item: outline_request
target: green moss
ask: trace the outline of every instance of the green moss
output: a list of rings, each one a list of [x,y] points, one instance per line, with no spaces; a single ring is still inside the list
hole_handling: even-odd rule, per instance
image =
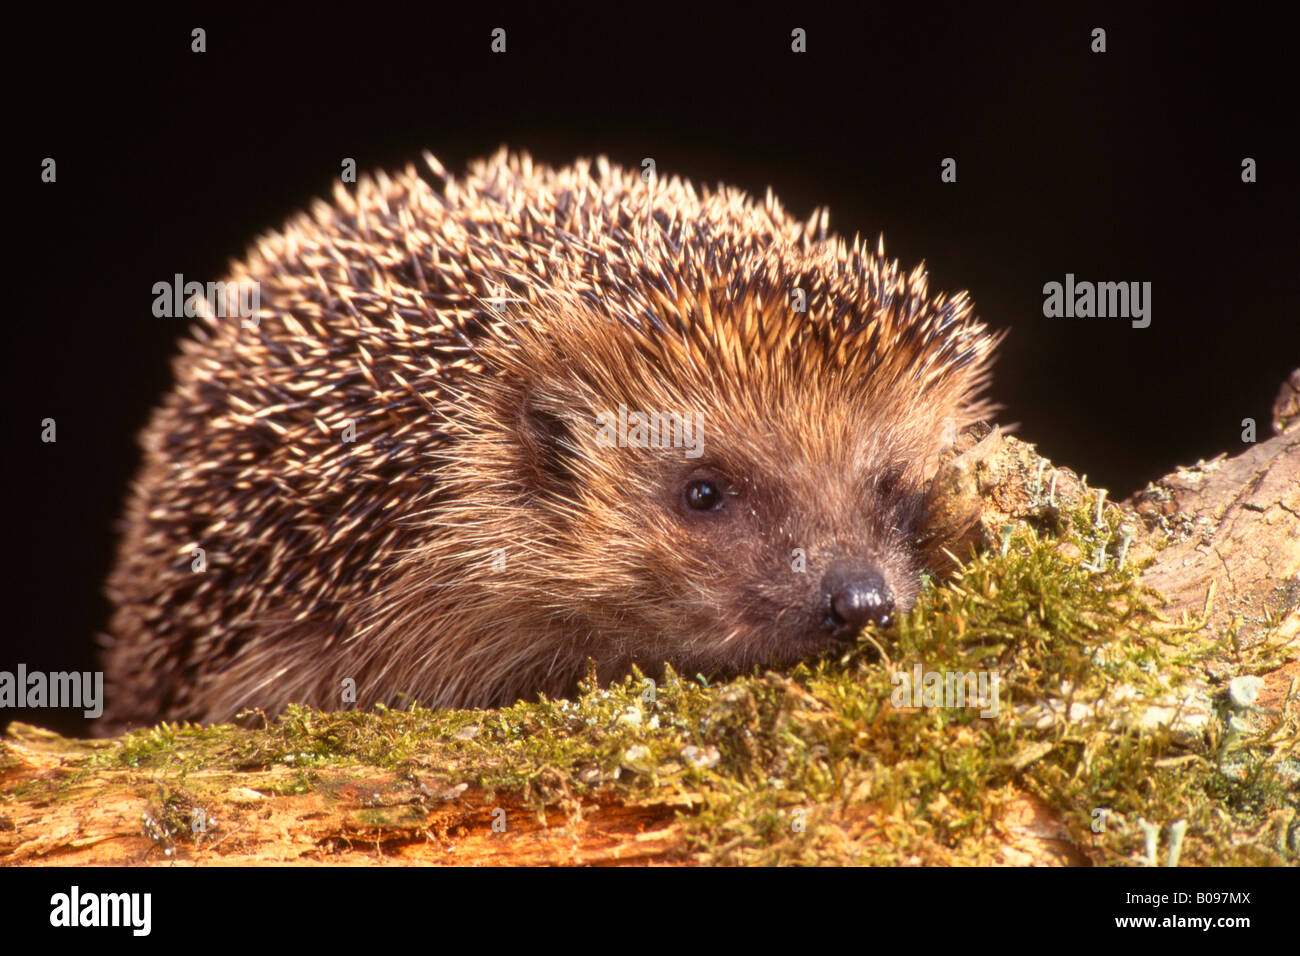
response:
[[[1221,699],[1199,731],[1151,722],[1145,730],[1126,717],[1162,702],[1206,660],[1231,658],[1235,674],[1275,667],[1281,653],[1271,641],[1232,651],[1231,634],[1207,635],[1203,620],[1177,624],[1162,620],[1156,596],[1139,585],[1135,568],[1115,566],[1123,515],[1109,505],[1101,526],[1094,526],[1096,501],[1086,487],[1081,499],[1040,507],[1013,531],[1006,552],[973,556],[950,582],[929,582],[916,606],[892,632],[871,631],[844,657],[715,684],[672,674],[656,687],[639,674],[604,689],[589,681],[578,699],[521,703],[492,711],[387,710],[325,714],[296,706],[261,730],[166,725],[128,735],[112,748],[87,758],[92,766],[138,768],[178,780],[199,767],[293,770],[276,789],[295,793],[319,786],[328,768],[362,765],[518,793],[535,807],[588,796],[678,798],[690,848],[713,862],[764,864],[850,862],[878,864],[992,862],[1002,806],[1020,790],[1029,790],[1061,814],[1075,841],[1102,863],[1133,864],[1143,857],[1142,819],[1161,825],[1187,820],[1183,864],[1277,864],[1297,862],[1297,708],[1252,717],[1249,733],[1227,731],[1229,711]],[[996,671],[1000,678],[998,713],[986,719],[976,707],[894,708],[891,666],[906,674],[917,664],[932,672]],[[391,825],[392,810],[376,809],[376,825]],[[1105,832],[1092,832],[1100,810],[1106,813]],[[1099,547],[1108,556],[1103,570],[1093,567]]]

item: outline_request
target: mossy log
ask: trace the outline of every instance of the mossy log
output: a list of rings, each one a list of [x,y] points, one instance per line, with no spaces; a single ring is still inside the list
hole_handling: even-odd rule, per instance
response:
[[[80,741],[15,723],[0,743],[0,863],[14,865],[599,864],[787,863],[1149,865],[1151,828],[1180,835],[1159,851],[1188,865],[1300,863],[1300,705],[1300,420],[1295,416],[1300,370],[1279,397],[1272,439],[1171,474],[1117,504],[1024,443],[984,427],[964,434],[931,489],[934,526],[923,546],[947,562],[951,578],[930,588],[898,633],[867,633],[859,649],[839,660],[715,684],[671,676],[658,687],[642,679],[586,692],[579,701],[544,701],[484,712],[389,711],[329,714],[300,709],[256,727],[160,727],[108,741]],[[899,706],[890,696],[913,660],[961,671],[982,660],[1001,671],[1010,704],[989,720],[966,712]]]

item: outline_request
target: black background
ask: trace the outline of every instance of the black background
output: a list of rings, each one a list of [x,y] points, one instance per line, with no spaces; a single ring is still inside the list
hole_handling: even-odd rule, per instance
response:
[[[991,392],[1024,438],[1120,498],[1181,463],[1241,449],[1241,419],[1253,416],[1267,438],[1271,398],[1300,357],[1297,293],[1297,96],[1294,32],[1267,7],[986,5],[982,7],[744,8],[729,13],[615,2],[586,10],[371,5],[295,10],[120,10],[74,15],[52,4],[7,31],[9,232],[6,406],[15,417],[6,447],[10,524],[7,617],[0,640],[0,669],[90,669],[107,609],[99,593],[114,548],[114,522],[138,458],[135,436],[169,382],[168,362],[185,321],[152,317],[153,285],[174,275],[217,280],[254,238],[332,189],[345,156],[364,170],[405,166],[427,147],[453,172],[504,143],[553,164],[602,153],[629,166],[653,156],[661,173],[773,192],[798,216],[828,204],[834,231],[886,237],[886,251],[908,267],[926,259],[933,290],[968,289],[989,325],[1010,328]],[[1153,324],[1141,331],[1118,319],[1044,319],[1042,286],[1070,272],[1080,279],[1153,282]],[[77,732],[79,714],[1,713]],[[1259,183],[1242,184],[1239,165],[1244,156],[1258,160]],[[789,52],[792,27],[808,30],[808,53]],[[958,160],[958,184],[939,182],[942,158]],[[505,27],[509,52],[491,55],[489,32]],[[1090,53],[1090,30],[1107,29],[1108,53]],[[58,444],[40,442],[40,421],[57,419]],[[207,53],[190,53],[192,27],[207,29]],[[56,158],[58,183],[40,183],[40,161]]]

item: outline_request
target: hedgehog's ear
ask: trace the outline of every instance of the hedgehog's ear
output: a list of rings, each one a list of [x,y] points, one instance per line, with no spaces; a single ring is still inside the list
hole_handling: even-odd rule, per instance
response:
[[[576,478],[573,463],[578,451],[569,422],[560,408],[530,388],[525,393],[521,404],[520,425],[521,444],[525,452],[525,466],[540,486],[555,494],[569,496],[572,492]]]

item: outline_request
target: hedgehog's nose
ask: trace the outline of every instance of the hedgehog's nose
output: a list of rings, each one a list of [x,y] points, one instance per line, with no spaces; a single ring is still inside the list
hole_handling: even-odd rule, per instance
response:
[[[869,566],[851,562],[837,561],[830,566],[822,581],[822,591],[826,613],[822,627],[837,637],[851,638],[863,626],[869,623],[886,627],[892,620],[895,602],[881,574]]]

